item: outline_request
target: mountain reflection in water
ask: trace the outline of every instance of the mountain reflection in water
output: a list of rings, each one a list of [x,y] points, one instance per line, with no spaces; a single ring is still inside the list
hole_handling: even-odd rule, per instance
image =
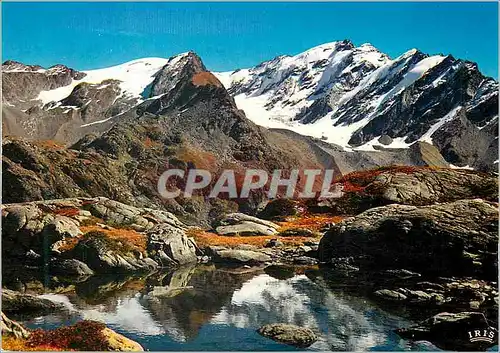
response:
[[[408,320],[386,312],[365,298],[346,293],[340,290],[331,291],[322,279],[321,271],[313,269],[314,275],[289,269],[282,275],[278,272],[259,269],[244,269],[216,268],[212,266],[185,267],[172,272],[141,277],[117,278],[106,276],[95,276],[83,282],[72,284],[75,288],[62,294],[43,294],[47,298],[64,303],[68,311],[24,321],[29,327],[53,328],[63,324],[70,324],[81,319],[101,320],[111,328],[138,342],[147,350],[194,350],[217,351],[242,350],[297,350],[293,347],[280,344],[256,334],[258,327],[268,323],[283,322],[311,328],[318,333],[319,340],[307,349],[314,350],[436,350],[435,346],[425,343],[415,343],[401,339],[391,330],[411,324]]]

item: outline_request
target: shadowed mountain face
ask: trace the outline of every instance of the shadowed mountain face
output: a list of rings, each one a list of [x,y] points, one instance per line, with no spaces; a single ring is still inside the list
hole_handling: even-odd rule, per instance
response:
[[[238,105],[246,111],[249,118],[269,127],[287,127],[299,133],[315,136],[346,147],[368,148],[386,145],[397,147],[405,146],[419,140],[434,143],[449,162],[462,166],[468,165],[478,167],[482,164],[491,165],[497,158],[491,159],[484,152],[493,142],[496,146],[498,111],[498,83],[491,78],[483,76],[475,63],[440,55],[430,56],[414,49],[392,60],[368,43],[357,47],[347,40],[320,45],[294,56],[281,56],[252,68],[217,74],[235,98]],[[464,136],[471,137],[468,148],[462,147],[459,141]]]

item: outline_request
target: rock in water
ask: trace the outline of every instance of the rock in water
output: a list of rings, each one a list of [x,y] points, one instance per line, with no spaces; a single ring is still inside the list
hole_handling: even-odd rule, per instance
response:
[[[2,311],[8,312],[23,313],[48,313],[64,309],[63,308],[63,305],[55,303],[47,299],[28,294],[25,294],[7,289],[3,288],[2,291]]]
[[[444,312],[436,315],[411,327],[407,328],[397,329],[396,333],[402,337],[407,339],[420,340],[426,340],[431,342],[440,348],[447,350],[483,350],[498,343],[498,333],[496,329],[490,326],[487,320],[483,314],[478,312],[470,312],[450,313]],[[480,336],[484,339],[477,340]]]
[[[396,291],[387,289],[381,289],[383,290],[378,290],[373,294],[376,296],[380,298],[385,300],[396,301],[406,300],[407,298],[405,295]]]
[[[138,343],[112,330],[108,328],[104,328],[101,333],[106,338],[106,342],[110,351],[124,351],[141,352],[145,349]]]
[[[317,339],[317,337],[313,331],[307,328],[299,327],[294,325],[281,323],[275,323],[262,326],[261,328],[256,331],[263,336],[269,338],[278,342],[287,344],[302,348],[308,347],[314,343]]]

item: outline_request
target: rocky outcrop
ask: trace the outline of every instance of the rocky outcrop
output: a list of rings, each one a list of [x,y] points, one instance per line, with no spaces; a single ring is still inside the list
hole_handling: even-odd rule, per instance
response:
[[[63,309],[63,306],[55,303],[49,300],[32,295],[18,292],[3,288],[2,291],[2,311],[9,313],[13,312],[14,313],[48,313]]]
[[[158,224],[164,224],[169,225],[175,228],[185,229],[185,225],[177,219],[177,217],[171,213],[166,211],[149,208],[140,208],[132,206],[113,200],[102,197],[95,199],[99,202],[89,202],[87,207],[89,211],[93,216],[98,217],[111,224],[125,224],[138,231],[143,231],[150,230]]]
[[[473,351],[484,350],[498,343],[498,332],[496,328],[491,326],[483,314],[478,312],[465,312],[453,313],[443,312],[417,324],[408,328],[397,329],[395,333],[406,339],[430,341],[440,348],[446,350],[466,350]]]
[[[19,339],[25,339],[29,337],[29,331],[25,329],[22,325],[15,321],[8,318],[2,311],[1,316],[1,332],[3,336],[9,336],[11,335]]]
[[[2,205],[2,227],[3,233],[2,244],[5,257],[14,261],[18,266],[31,265],[44,266],[52,275],[87,276],[95,273],[145,271],[150,271],[163,266],[175,266],[197,261],[196,244],[185,235],[186,226],[169,212],[147,208],[138,208],[105,198],[78,198]],[[130,240],[119,232],[124,227],[137,242],[129,245]],[[83,234],[82,229],[91,224],[90,230]]]
[[[378,194],[384,200],[389,203],[398,203],[410,205],[425,205],[440,202],[450,201],[473,198],[482,198],[494,200],[497,198],[498,190],[497,178],[492,175],[464,170],[442,169],[418,169],[413,172],[389,172],[380,174],[365,188],[368,192],[373,191],[373,194]]]
[[[228,235],[232,236],[237,235],[275,235],[279,227],[277,224],[251,216],[240,213],[232,213],[220,220],[215,230],[220,235]]]
[[[197,263],[196,249],[197,250],[196,244],[192,238],[188,238],[182,228],[177,228],[169,224],[162,224],[155,227],[147,232],[147,250],[154,260],[155,260],[163,266],[176,266],[191,263]]]
[[[373,293],[376,299],[381,300],[396,306],[418,306],[422,308],[444,308],[455,309],[459,308],[467,310],[487,310],[495,307],[498,294],[495,283],[486,281],[469,278],[459,278],[433,279],[433,282],[425,281],[413,281],[407,278],[392,281],[397,283],[397,287],[390,289],[378,289]]]
[[[340,197],[306,201],[309,209],[316,209],[343,214],[357,214],[374,207],[395,203],[414,206],[429,205],[439,202],[449,202],[458,200],[479,198],[495,202],[498,198],[498,188],[497,177],[492,173],[486,173],[462,169],[419,167],[421,166],[389,166],[366,170],[361,170],[346,174],[337,180],[334,185],[341,190]]]
[[[313,331],[307,328],[295,326],[295,325],[280,323],[264,325],[256,331],[261,335],[268,338],[272,339],[278,342],[283,343],[301,348],[306,348],[313,344],[317,339],[317,337]]]
[[[7,256],[14,255],[24,255],[30,250],[35,250],[35,253],[42,254],[48,251],[53,251],[57,252],[57,244],[69,238],[75,238],[83,234],[79,228],[79,224],[76,220],[66,216],[46,211],[43,208],[43,204],[39,205],[34,203],[18,205],[2,205],[2,225],[3,235],[2,240]]]
[[[391,205],[374,208],[334,225],[321,240],[319,254],[321,261],[328,262],[339,258],[354,257],[356,263],[365,265],[374,269],[387,268],[397,269],[402,268],[424,273],[442,276],[449,275],[473,275],[482,278],[496,278],[497,274],[496,266],[498,234],[498,210],[496,205],[482,200],[464,200],[421,207],[401,205]]]
[[[99,273],[109,273],[130,272],[142,270],[143,271],[150,271],[155,269],[159,266],[156,262],[148,258],[141,258],[141,255],[137,255],[126,251],[113,241],[107,238],[105,233],[97,231],[93,231],[86,234],[82,241],[81,239],[71,253],[76,259],[86,263],[90,268]]]

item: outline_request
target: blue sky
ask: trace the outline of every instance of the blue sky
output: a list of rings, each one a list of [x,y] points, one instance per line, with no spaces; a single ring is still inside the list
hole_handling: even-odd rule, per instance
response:
[[[3,60],[11,59],[44,66],[61,63],[80,70],[110,66],[141,57],[167,57],[190,50],[197,52],[210,70],[223,71],[252,66],[281,54],[296,54],[318,44],[350,38],[357,46],[368,41],[393,58],[414,47],[430,54],[445,53],[477,62],[481,70],[489,76],[498,77],[498,2],[482,3],[283,3],[119,3],[3,3],[2,7]]]

